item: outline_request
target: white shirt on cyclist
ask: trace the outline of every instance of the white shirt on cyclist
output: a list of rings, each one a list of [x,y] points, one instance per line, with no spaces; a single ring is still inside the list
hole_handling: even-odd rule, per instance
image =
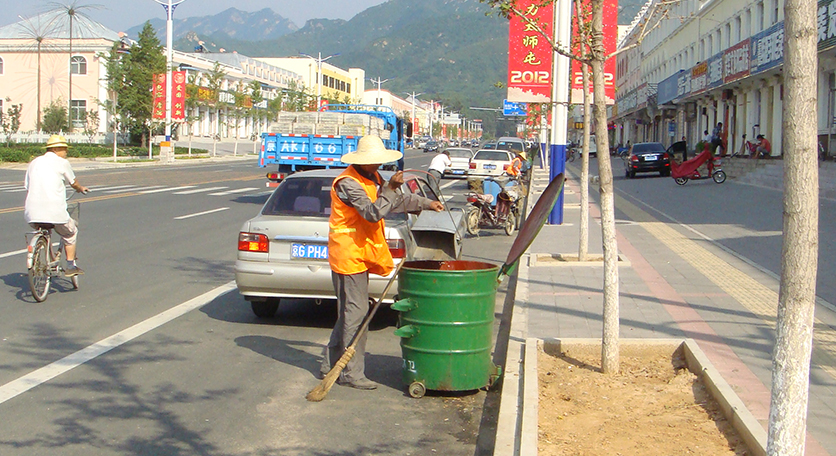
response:
[[[44,155],[35,158],[28,166],[24,183],[27,193],[25,202],[24,215],[27,223],[43,223],[64,224],[68,222],[70,217],[67,211],[66,194],[66,185],[74,183],[76,179],[69,161],[48,150]]]
[[[448,155],[444,153],[439,153],[432,159],[430,164],[427,170],[436,170],[442,175],[444,174],[446,167],[452,166],[452,162]]]

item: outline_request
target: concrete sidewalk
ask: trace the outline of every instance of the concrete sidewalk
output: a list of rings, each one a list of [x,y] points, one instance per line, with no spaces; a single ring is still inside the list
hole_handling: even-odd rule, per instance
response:
[[[774,277],[683,226],[662,221],[624,197],[616,190],[616,223],[619,254],[620,312],[620,336],[624,338],[693,338],[761,425],[766,429],[770,401],[771,363],[779,283]],[[536,403],[538,395],[524,379],[526,353],[537,353],[524,345],[527,338],[602,338],[603,266],[602,262],[572,263],[553,261],[553,254],[577,255],[580,218],[579,161],[569,167],[565,189],[564,225],[546,225],[521,260],[507,357],[495,451],[496,455],[528,455],[536,445]],[[809,398],[807,455],[836,455],[836,343],[836,332],[828,316],[816,326]],[[600,213],[597,185],[590,185],[589,250],[592,255],[602,255]],[[530,199],[533,203],[548,183],[547,170],[534,169]]]

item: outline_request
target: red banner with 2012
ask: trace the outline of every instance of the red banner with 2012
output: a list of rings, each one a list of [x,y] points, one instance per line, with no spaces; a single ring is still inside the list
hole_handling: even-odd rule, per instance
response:
[[[554,4],[541,5],[543,0],[519,0],[515,4],[521,15],[512,15],[510,19],[508,77],[507,99],[514,102],[545,103],[550,101],[551,93],[553,50],[545,36],[553,37]]]

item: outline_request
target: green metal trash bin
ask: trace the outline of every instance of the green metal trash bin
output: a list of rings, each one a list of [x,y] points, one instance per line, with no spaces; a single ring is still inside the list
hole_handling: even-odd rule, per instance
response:
[[[399,327],[394,333],[401,338],[403,361],[403,379],[412,397],[421,398],[427,390],[452,391],[474,390],[490,386],[501,375],[501,368],[492,363],[491,358],[498,266],[489,263],[469,261],[410,261],[403,266],[398,279],[398,301],[391,307],[400,312]]]

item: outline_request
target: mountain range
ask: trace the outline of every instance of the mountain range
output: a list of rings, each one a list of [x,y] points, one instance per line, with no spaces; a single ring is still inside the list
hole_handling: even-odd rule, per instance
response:
[[[311,19],[300,28],[268,8],[250,13],[231,8],[217,15],[174,20],[175,48],[191,53],[199,42],[211,52],[234,51],[253,57],[271,57],[294,56],[300,53],[329,55],[338,54],[328,62],[343,68],[355,67],[364,69],[368,78],[389,79],[382,87],[401,97],[410,92],[422,93],[421,99],[441,100],[445,106],[464,113],[467,118],[491,118],[493,114],[471,111],[469,107],[499,108],[505,95],[505,83],[507,76],[508,21],[493,14],[487,5],[476,0],[390,0],[361,12],[349,20]],[[630,14],[628,22],[642,4],[630,5],[622,2],[619,17]],[[161,40],[165,41],[165,22],[156,18],[151,23]],[[142,25],[127,30],[129,36],[136,37]],[[632,13],[624,12],[631,7]]]

